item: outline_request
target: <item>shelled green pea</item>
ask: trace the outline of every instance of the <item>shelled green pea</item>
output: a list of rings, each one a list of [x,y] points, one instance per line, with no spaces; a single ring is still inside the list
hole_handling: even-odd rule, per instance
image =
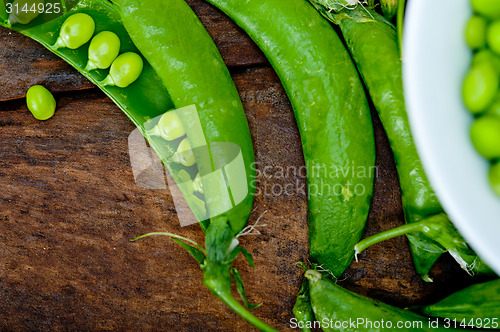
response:
[[[54,115],[56,107],[56,102],[52,94],[44,87],[40,85],[36,85],[29,88],[26,95],[26,100],[28,108],[36,119],[41,120],[46,120],[50,118]]]
[[[487,20],[481,16],[475,15],[468,20],[465,31],[466,41],[470,48],[474,49],[478,49],[485,46],[486,42]]]
[[[106,69],[110,67],[113,62],[119,54],[120,48],[120,40],[118,36],[114,33],[109,31],[103,31],[98,34],[92,38],[89,48],[88,53],[88,62],[85,70],[89,71],[96,69]]]
[[[492,62],[485,60],[475,63],[465,78],[463,85],[463,97],[465,104],[470,111],[475,114],[478,114],[484,111],[493,101],[497,93],[500,82],[499,71]]]
[[[199,174],[198,172],[193,181],[193,189],[198,192],[202,194],[204,193],[203,188],[203,186],[201,178],[200,173]]]
[[[128,52],[120,55],[115,59],[111,65],[110,71],[108,75],[101,83],[108,86],[117,86],[121,88],[124,88],[128,86],[138,79],[143,69],[143,61],[141,57],[136,53],[132,52]]]
[[[490,182],[492,185],[493,189],[498,196],[500,196],[500,161],[490,166],[489,177]]]
[[[500,157],[500,118],[495,117],[493,116],[485,115],[475,120],[471,128],[471,137],[473,144],[478,152],[487,159],[492,160]]]
[[[189,167],[194,165],[196,160],[193,152],[190,140],[188,138],[184,138],[180,143],[177,149],[177,150],[172,157],[172,161],[183,165]]]
[[[485,113],[485,115],[493,116],[499,118],[500,118],[500,94],[499,94],[491,105],[487,110]]]
[[[498,20],[493,22],[488,26],[486,36],[487,43],[490,49],[496,53],[496,54],[500,54],[500,20]]]
[[[11,5],[12,11],[9,16],[9,24],[17,24],[15,23],[23,24],[27,24],[34,20],[35,18],[39,16],[40,12],[38,9],[40,4],[43,6],[45,4],[43,0],[15,0]],[[36,10],[31,10],[34,8]]]
[[[171,141],[180,138],[186,134],[184,127],[180,118],[175,110],[171,110],[162,115],[157,125],[150,130],[147,134],[154,136],[159,136],[168,141]]]
[[[473,8],[475,12],[491,19],[493,19],[500,18],[500,1],[496,0],[471,0],[471,3]]]
[[[500,71],[500,56],[492,52],[490,49],[484,48],[474,54],[471,65],[474,66],[482,62],[489,62],[494,65],[496,69]]]
[[[92,37],[94,33],[95,29],[95,23],[93,19],[88,15],[84,13],[78,13],[73,15],[72,15],[65,20],[61,28],[59,36],[53,48],[57,49],[64,47],[71,49],[76,49],[82,46],[88,42]]]

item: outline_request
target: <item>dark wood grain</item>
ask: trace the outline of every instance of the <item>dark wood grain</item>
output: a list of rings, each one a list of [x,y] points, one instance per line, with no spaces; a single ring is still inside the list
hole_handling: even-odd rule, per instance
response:
[[[124,114],[98,90],[76,91],[93,87],[90,83],[40,46],[17,34],[9,34],[6,29],[0,29],[0,81],[0,100],[21,98],[30,84],[42,83],[57,94],[57,114],[49,121],[39,122],[30,115],[22,99],[0,102],[0,253],[0,330],[96,330],[249,331],[254,330],[215,298],[201,283],[202,274],[194,260],[182,249],[167,238],[153,237],[134,243],[127,241],[132,237],[152,231],[169,231],[203,243],[203,234],[198,226],[180,227],[170,193],[166,190],[145,190],[134,182],[128,152],[127,139],[134,127]],[[264,304],[254,311],[257,316],[280,330],[289,330],[291,311],[303,274],[295,262],[308,260],[307,217],[307,199],[304,192],[305,178],[299,174],[280,175],[277,169],[304,166],[300,140],[290,104],[276,75],[270,67],[249,68],[248,65],[265,64],[262,55],[241,31],[214,9],[197,0],[191,0],[191,4],[216,41],[229,66],[243,66],[233,70],[233,77],[245,107],[253,139],[258,171],[258,190],[250,223],[262,216],[260,234],[241,238],[241,244],[254,254],[256,266],[254,271],[240,258],[235,265],[241,271],[250,301]],[[340,280],[342,286],[402,307],[432,301],[470,283],[470,279],[448,258],[441,259],[432,273],[434,284],[425,284],[415,275],[406,238],[400,237],[375,246],[360,255]],[[403,215],[397,175],[388,142],[375,114],[378,176],[375,183],[375,195],[366,230],[367,235],[402,224]],[[274,171],[263,173],[264,166]]]
[[[0,101],[10,100],[24,97],[29,87],[39,84],[50,87],[52,92],[55,93],[93,88],[95,86],[75,70],[69,65],[36,42],[18,33],[9,31],[9,30],[0,26],[0,45],[2,45],[0,52],[0,74],[3,80],[0,86]]]

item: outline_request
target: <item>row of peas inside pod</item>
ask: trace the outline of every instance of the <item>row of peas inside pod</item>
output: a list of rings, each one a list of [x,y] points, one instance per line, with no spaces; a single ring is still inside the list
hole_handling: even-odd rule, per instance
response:
[[[479,153],[490,161],[489,179],[496,194],[500,197],[500,1],[471,0],[471,4],[475,12],[468,22],[465,31],[465,40],[474,53],[472,60],[471,67],[466,76],[463,83],[463,98],[466,106],[474,116],[474,121],[472,125],[470,134],[473,145]]]
[[[103,31],[94,36],[95,28],[95,23],[90,15],[83,13],[76,13],[67,18],[62,25],[59,36],[53,47],[55,49],[63,48],[78,49],[90,41],[90,45],[88,51],[88,62],[85,69],[87,71],[110,68],[107,76],[101,83],[108,86],[117,86],[124,89],[138,79],[143,69],[143,61],[140,55],[134,52],[127,52],[119,55],[120,49],[120,39],[116,34],[110,31]]]
[[[160,157],[169,163],[173,162],[180,165],[184,166],[184,169],[180,169],[177,173],[183,183],[190,183],[190,192],[200,196],[204,193],[200,174],[196,166],[196,161],[191,142],[187,135],[185,128],[176,110],[170,110],[156,119],[152,119],[146,125],[146,134],[152,141],[156,138],[160,140],[159,144],[166,149],[159,151]]]

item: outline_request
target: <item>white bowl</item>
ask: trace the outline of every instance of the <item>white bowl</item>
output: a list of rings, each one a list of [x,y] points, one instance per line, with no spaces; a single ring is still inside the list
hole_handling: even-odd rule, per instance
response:
[[[462,103],[461,88],[463,79],[470,65],[471,53],[464,40],[464,27],[472,12],[469,0],[417,0],[409,2],[406,19],[403,50],[403,71],[406,102],[412,130],[419,153],[430,181],[445,210],[459,231],[472,247],[496,272],[500,275],[500,198],[493,193],[487,178],[488,164],[474,149],[470,140],[469,131],[473,118]]]

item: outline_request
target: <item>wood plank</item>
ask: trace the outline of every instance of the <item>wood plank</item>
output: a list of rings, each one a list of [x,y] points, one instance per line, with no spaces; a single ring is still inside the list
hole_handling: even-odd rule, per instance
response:
[[[16,32],[12,32],[6,28],[0,27],[0,63],[0,74],[3,80],[4,80],[0,86],[0,101],[10,100],[20,98],[24,98],[29,87],[40,84],[50,88],[53,93],[58,93],[66,91],[72,91],[92,88],[95,86],[70,66],[36,42]]]
[[[22,101],[3,102],[0,109],[0,274],[0,330],[64,330],[70,329],[86,330],[107,329],[134,330],[251,331],[251,327],[217,300],[202,286],[200,269],[189,255],[167,238],[153,237],[132,244],[127,239],[152,231],[169,231],[203,243],[203,234],[197,225],[180,228],[169,192],[164,190],[146,190],[137,186],[132,175],[127,147],[127,137],[134,128],[126,116],[98,90],[59,95],[57,113],[50,121],[40,122],[32,118]],[[301,283],[302,273],[296,262],[308,260],[307,227],[307,197],[302,191],[306,178],[292,173],[287,177],[279,175],[279,168],[304,167],[300,139],[289,102],[275,73],[268,68],[242,70],[233,77],[244,103],[254,142],[257,166],[261,172],[258,181],[260,192],[256,197],[255,208],[250,224],[263,214],[261,235],[241,237],[241,244],[254,254],[256,267],[253,271],[240,257],[235,266],[241,271],[251,302],[264,304],[253,313],[280,330],[288,331],[295,296]],[[433,272],[436,280],[434,284],[423,284],[414,273],[406,241],[401,237],[377,246],[360,255],[360,261],[349,268],[341,284],[362,293],[402,306],[423,302],[447,294],[469,282],[466,275],[444,259]],[[376,181],[376,195],[367,228],[368,234],[401,224],[403,219],[396,173],[390,150],[380,124],[376,123],[379,176]],[[4,79],[8,90],[18,90],[17,84]],[[286,187],[293,189],[279,195],[273,194]],[[264,166],[272,170],[263,174]]]
[[[32,85],[41,84],[49,87],[55,93],[93,88],[94,85],[56,56],[30,39],[0,26],[0,44],[4,47],[0,49],[0,71],[5,79],[19,87],[17,90],[7,89],[5,84],[0,85],[0,101],[10,100],[24,97],[27,90]],[[267,60],[259,49],[243,31],[225,15],[212,6],[201,0],[188,1],[214,40],[226,63],[229,67],[252,66],[266,64]]]

